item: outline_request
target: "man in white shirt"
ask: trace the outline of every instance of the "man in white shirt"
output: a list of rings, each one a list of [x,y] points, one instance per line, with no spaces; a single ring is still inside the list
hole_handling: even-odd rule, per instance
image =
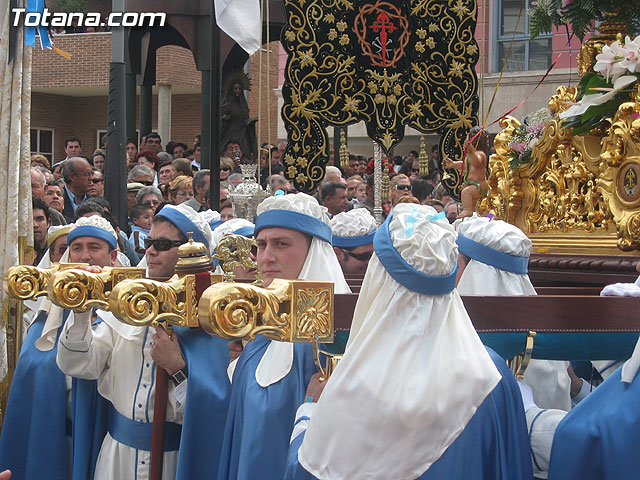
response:
[[[186,478],[201,478],[192,469],[205,468],[209,470],[217,468],[216,430],[222,430],[228,397],[228,380],[226,376],[226,342],[208,336],[203,332],[177,329],[170,338],[162,328],[136,327],[119,322],[110,312],[98,310],[97,314],[103,321],[91,330],[87,314],[71,313],[60,337],[58,364],[65,373],[76,377],[98,380],[98,390],[111,404],[108,433],[103,442],[96,470],[95,479],[122,480],[148,478],[150,473],[151,443],[156,387],[156,368],[164,368],[172,378],[168,387],[162,479]],[[172,275],[178,258],[178,246],[186,241],[188,231],[192,232],[194,239],[210,248],[211,232],[208,223],[188,206],[167,206],[155,216],[150,233],[145,242],[149,277],[165,280]],[[204,407],[205,401],[212,412],[207,417]],[[188,442],[188,446],[179,450],[182,441]],[[200,427],[208,430],[206,440]],[[187,429],[186,418],[191,418]],[[187,377],[191,378],[187,387]]]

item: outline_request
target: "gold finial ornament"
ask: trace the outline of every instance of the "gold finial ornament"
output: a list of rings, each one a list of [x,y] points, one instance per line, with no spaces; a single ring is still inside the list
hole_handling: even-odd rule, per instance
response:
[[[55,263],[50,267],[44,269],[28,265],[19,265],[11,267],[7,270],[5,277],[8,292],[11,297],[22,301],[34,299],[47,294],[48,286],[54,274],[58,271],[66,269],[73,268],[84,264],[76,263]]]
[[[251,257],[251,250],[256,247],[256,243],[254,239],[235,234],[225,233],[222,238],[218,243],[214,257],[220,260],[222,269],[225,277],[225,281],[233,281],[235,278],[234,270],[238,267],[242,267],[247,270],[255,272],[255,284],[261,286],[262,280],[257,264]]]
[[[383,163],[382,167],[381,192],[381,196],[383,201],[390,201],[390,181],[388,169],[388,165]]]
[[[420,139],[419,160],[420,176],[426,176],[429,174],[428,155],[426,148],[425,140],[424,136],[421,136]]]
[[[109,298],[112,290],[118,283],[128,279],[143,278],[145,274],[145,268],[129,267],[104,267],[100,273],[90,272],[82,269],[74,268],[59,271],[54,274],[48,286],[48,296],[52,303],[66,309],[81,311],[87,311],[94,307],[109,310]]]
[[[339,155],[341,168],[345,173],[349,168],[349,153],[347,145],[346,138],[345,129],[341,128],[340,131],[340,140]]]
[[[178,249],[178,261],[175,268],[175,272],[179,275],[182,275],[190,273],[209,272],[213,270],[214,266],[209,253],[208,249],[204,243],[193,241],[193,232],[188,232],[189,237],[188,242],[182,245]]]

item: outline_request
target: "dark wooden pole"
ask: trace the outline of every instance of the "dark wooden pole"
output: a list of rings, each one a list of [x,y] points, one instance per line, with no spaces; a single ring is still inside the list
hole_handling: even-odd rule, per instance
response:
[[[220,184],[219,180],[220,158],[220,153],[221,149],[220,140],[221,106],[221,91],[220,30],[215,19],[215,13],[214,0],[211,0],[210,13],[210,30],[211,34],[210,51],[210,81],[209,85],[210,97],[210,118],[211,146],[210,167],[211,171],[210,192],[210,208],[219,212],[220,204]]]

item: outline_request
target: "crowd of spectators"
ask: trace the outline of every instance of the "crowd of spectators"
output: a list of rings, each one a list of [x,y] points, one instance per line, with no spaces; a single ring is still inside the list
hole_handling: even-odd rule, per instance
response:
[[[198,212],[209,210],[210,170],[201,169],[201,154],[200,136],[195,137],[191,147],[182,142],[170,141],[163,147],[159,134],[151,133],[141,137],[140,143],[130,138],[126,145],[128,171],[127,182],[127,225],[117,225],[111,210],[111,206],[104,196],[106,154],[104,149],[97,149],[90,155],[84,155],[80,138],[72,137],[65,140],[65,159],[51,165],[45,155],[33,154],[31,161],[31,178],[34,214],[34,235],[36,239],[36,253],[40,258],[47,247],[47,227],[67,224],[79,217],[78,211],[98,212],[110,221],[121,237],[121,249],[135,265],[144,252],[144,239],[148,233],[153,215],[167,203],[176,204],[186,203]],[[382,204],[384,217],[396,204],[406,202],[430,205],[438,211],[445,211],[450,223],[456,219],[459,207],[442,185],[438,148],[434,146],[431,152],[428,175],[421,177],[418,152],[412,151],[405,157],[383,155],[383,168],[387,168],[390,179],[390,196]],[[325,175],[316,194],[317,200],[327,208],[330,217],[355,208],[365,208],[373,214],[374,202],[373,159],[350,154],[348,170],[344,171],[334,165],[333,156],[329,159]],[[231,140],[223,148],[219,169],[220,192],[220,205],[218,209],[223,221],[233,218],[233,209],[228,194],[244,180],[239,168],[241,164],[251,162],[242,153],[239,142]],[[296,193],[295,184],[285,177],[283,159],[286,142],[277,145],[265,143],[260,148],[259,178],[263,187],[273,195]]]

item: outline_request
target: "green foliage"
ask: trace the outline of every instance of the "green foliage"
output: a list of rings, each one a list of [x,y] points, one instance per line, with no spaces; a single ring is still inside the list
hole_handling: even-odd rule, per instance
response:
[[[562,122],[563,127],[570,130],[573,136],[582,135],[586,134],[600,125],[602,121],[608,118],[613,117],[622,103],[630,101],[633,88],[633,84],[632,87],[621,90],[611,99],[602,104],[596,105],[591,105],[583,114],[565,118]],[[602,76],[595,73],[588,73],[584,75],[579,84],[579,92],[577,96],[577,101],[580,101],[585,95],[598,93],[602,93],[601,91],[592,89],[603,88],[611,88],[614,86]]]
[[[529,9],[530,25],[531,39],[533,39],[544,33],[552,33],[553,27],[555,25],[560,25],[564,23],[563,17],[559,14],[561,7],[561,0],[540,0]]]
[[[531,161],[531,151],[527,151],[520,155],[511,153],[508,155],[512,158],[509,162],[510,170],[515,171],[524,165]]]
[[[553,26],[570,26],[577,37],[582,41],[586,33],[592,30],[594,21],[602,21],[607,18],[622,22],[629,33],[637,33],[640,29],[640,2],[636,0],[572,0],[563,8],[561,0],[539,0],[529,9],[531,37],[533,39],[543,33],[550,33]]]
[[[80,13],[87,14],[87,10],[85,0],[59,0],[58,2],[61,12],[68,13]]]

